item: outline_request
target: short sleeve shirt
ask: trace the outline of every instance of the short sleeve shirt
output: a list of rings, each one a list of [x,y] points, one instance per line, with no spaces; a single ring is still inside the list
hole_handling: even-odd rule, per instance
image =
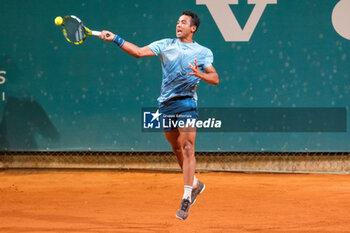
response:
[[[165,39],[154,42],[147,46],[161,59],[162,71],[162,80],[161,93],[158,99],[159,104],[160,103],[164,102],[176,96],[191,96],[197,100],[197,95],[195,89],[200,79],[196,76],[186,74],[192,72],[189,63],[193,65],[196,58],[199,69],[203,72],[205,68],[211,66],[213,62],[213,54],[210,49],[200,45],[196,42],[188,43],[184,43],[177,39]]]

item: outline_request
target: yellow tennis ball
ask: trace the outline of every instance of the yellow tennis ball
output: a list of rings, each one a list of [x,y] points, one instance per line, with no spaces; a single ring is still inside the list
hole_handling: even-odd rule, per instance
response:
[[[55,24],[57,25],[61,25],[63,21],[63,18],[59,16],[55,18]]]

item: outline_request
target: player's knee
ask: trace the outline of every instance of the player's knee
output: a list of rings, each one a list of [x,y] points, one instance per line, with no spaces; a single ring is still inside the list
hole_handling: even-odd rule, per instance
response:
[[[183,150],[187,152],[192,152],[194,150],[194,146],[192,142],[188,140],[186,140],[185,142],[184,140],[183,146]],[[192,154],[190,153],[185,153],[188,154]]]

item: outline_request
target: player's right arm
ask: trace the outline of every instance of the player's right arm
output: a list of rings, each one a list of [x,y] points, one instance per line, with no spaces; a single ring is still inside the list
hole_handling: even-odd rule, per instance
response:
[[[126,41],[124,41],[122,45],[119,45],[123,51],[124,50],[127,53],[137,58],[145,57],[156,56],[154,52],[147,46],[141,47],[139,47],[136,45]],[[106,41],[113,41],[116,35],[113,33],[105,30],[101,32],[100,38]],[[106,35],[109,34],[108,36]]]
[[[155,56],[154,52],[147,46],[141,47],[139,47],[129,42],[125,41],[124,45],[120,48],[129,54],[137,58],[146,57]]]

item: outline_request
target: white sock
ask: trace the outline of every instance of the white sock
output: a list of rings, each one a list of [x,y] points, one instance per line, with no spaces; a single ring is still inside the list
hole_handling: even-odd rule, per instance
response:
[[[191,201],[192,187],[192,186],[185,185],[184,188],[183,200],[184,199],[189,199],[190,203]]]
[[[196,176],[194,176],[193,183],[192,187],[195,188],[196,187],[198,183],[198,178],[197,180]]]

